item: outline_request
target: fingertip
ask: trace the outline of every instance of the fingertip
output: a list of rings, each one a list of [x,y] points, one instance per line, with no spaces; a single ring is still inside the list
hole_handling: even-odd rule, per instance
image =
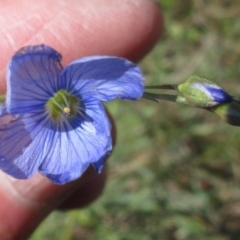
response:
[[[73,1],[68,5],[64,0],[54,1],[43,0],[37,7],[33,1],[19,0],[17,7],[6,2],[4,6],[0,11],[1,17],[5,21],[0,21],[0,35],[5,35],[0,43],[0,47],[3,52],[0,58],[0,89],[5,90],[5,78],[7,63],[14,52],[24,46],[29,45],[45,44],[54,48],[63,55],[63,65],[84,56],[97,55],[112,55],[125,57],[133,61],[138,61],[150,51],[158,40],[163,31],[163,16],[157,3],[151,0],[135,0],[113,1],[108,0],[98,1],[91,1],[85,0],[77,1]]]
[[[130,32],[132,37],[131,41],[130,46],[123,57],[125,57],[135,62],[140,60],[151,51],[158,41],[162,35],[164,31],[164,18],[160,6],[155,1],[143,0],[141,5],[138,10],[136,8],[136,13],[140,15],[135,17],[135,21],[139,21],[139,25],[135,25],[136,29]]]
[[[135,62],[141,60],[155,45],[164,31],[164,21],[161,9],[155,1],[149,0],[126,0],[122,2],[105,0],[106,4],[101,3],[98,7],[94,2],[95,11],[91,12],[92,7],[88,5],[91,17],[86,17],[84,22],[85,26],[79,25],[70,26],[81,30],[81,36],[72,35],[73,41],[80,44],[64,46],[60,46],[63,56],[63,64],[65,65],[78,58],[91,55],[110,55],[123,57]],[[57,43],[55,47],[59,47]]]
[[[107,167],[106,163],[100,175],[92,167],[89,168],[87,174],[92,176],[91,178],[87,178],[84,184],[79,185],[78,189],[65,201],[60,205],[59,205],[57,209],[65,211],[66,210],[68,210],[76,208],[82,208],[88,205],[98,198],[102,193],[107,179]]]

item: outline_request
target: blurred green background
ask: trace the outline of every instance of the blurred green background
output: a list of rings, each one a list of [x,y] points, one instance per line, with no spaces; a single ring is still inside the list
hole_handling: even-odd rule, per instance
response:
[[[103,195],[99,200],[86,209],[72,211],[65,213],[57,212],[50,215],[32,236],[30,240],[86,240],[149,240],[153,239],[168,240],[240,240],[240,142],[239,137],[240,129],[223,123],[216,115],[200,109],[196,109],[183,105],[166,102],[155,103],[145,100],[141,100],[137,102],[117,101],[107,104],[110,111],[116,120],[118,131],[117,145],[109,161],[109,180]],[[146,77],[146,84],[180,83],[193,74],[197,74],[212,79],[223,87],[231,94],[240,96],[240,2],[232,0],[194,0],[161,0],[160,3],[164,12],[166,29],[164,35],[155,48],[140,64]]]

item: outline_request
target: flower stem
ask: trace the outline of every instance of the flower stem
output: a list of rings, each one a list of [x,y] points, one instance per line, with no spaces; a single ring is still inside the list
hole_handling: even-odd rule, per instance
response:
[[[145,92],[144,91],[143,98],[157,102],[158,102],[158,99],[167,101],[180,103],[187,104],[186,99],[182,96],[166,94],[159,94],[153,93]]]
[[[178,90],[178,85],[174,84],[165,84],[163,85],[159,85],[145,86],[145,89],[159,89],[174,90]]]

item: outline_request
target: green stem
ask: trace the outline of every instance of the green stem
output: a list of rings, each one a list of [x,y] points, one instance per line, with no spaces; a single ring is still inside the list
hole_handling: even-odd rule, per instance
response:
[[[159,85],[145,86],[145,89],[161,89],[174,90],[178,90],[178,85],[174,84],[165,84],[163,85]]]
[[[143,98],[154,101],[158,102],[158,98],[159,100],[163,100],[167,101],[180,103],[184,104],[188,104],[186,100],[183,96],[172,95],[168,94],[158,94],[154,93],[144,92],[143,97]]]

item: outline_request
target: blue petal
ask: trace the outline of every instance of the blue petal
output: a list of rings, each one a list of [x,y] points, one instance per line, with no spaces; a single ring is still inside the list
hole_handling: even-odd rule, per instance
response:
[[[96,172],[100,174],[101,173],[105,163],[106,159],[109,154],[108,152],[107,154],[102,157],[96,162],[92,163],[93,166],[96,171]]]
[[[37,170],[42,160],[43,155],[47,153],[50,147],[44,144],[46,140],[49,136],[49,129],[43,128],[41,124],[37,124],[44,121],[41,120],[46,118],[40,114],[36,115],[29,114],[9,115],[5,107],[1,110],[0,123],[0,168],[7,173],[16,178],[22,179],[31,177]]]
[[[85,115],[86,113],[92,121],[82,121],[78,118],[74,119],[74,122],[63,122],[61,126],[59,126],[51,143],[51,148],[48,154],[39,168],[39,172],[58,184],[63,184],[66,182],[71,181],[81,176],[82,174],[90,164],[96,162],[110,151],[112,147],[110,131],[111,127],[102,104],[94,99],[83,99],[86,107]],[[75,128],[76,124],[79,127]]]
[[[81,172],[79,171],[74,171],[66,172],[58,174],[46,174],[46,178],[47,176],[53,183],[58,184],[63,184],[69,182],[78,178],[86,171],[89,166],[89,163],[84,163],[86,164],[81,165]]]
[[[209,92],[211,96],[215,102],[220,104],[223,103],[228,103],[232,101],[233,100],[232,97],[221,88],[216,88],[208,86],[205,86],[205,87]]]
[[[62,184],[73,180],[81,176],[90,164],[96,162],[111,151],[112,146],[110,133],[111,127],[102,104],[94,99],[83,99],[87,108],[85,113],[94,121],[83,121],[79,117],[73,122],[64,122],[57,124],[53,124],[46,114],[41,112],[30,114],[9,115],[4,107],[1,112],[0,123],[0,168],[7,173],[16,178],[23,179],[31,177],[37,170],[55,183]]]
[[[36,108],[43,107],[47,100],[55,93],[59,86],[57,86],[60,72],[63,69],[60,63],[61,59],[61,55],[51,48],[45,45],[40,45],[38,46],[31,46],[20,49],[13,57],[10,62],[8,67],[7,86],[8,89],[6,98],[7,108],[8,112],[13,114],[30,112],[35,110]]]
[[[108,101],[112,100],[116,98],[136,100],[142,97],[144,89],[144,81],[142,73],[138,66],[131,62],[125,59],[121,58],[105,56],[98,56],[96,57],[88,57],[75,61],[66,67],[63,71],[60,78],[60,82],[61,88],[67,89],[70,93],[75,94],[80,92],[82,96],[86,94],[86,95],[94,97],[102,101]]]

